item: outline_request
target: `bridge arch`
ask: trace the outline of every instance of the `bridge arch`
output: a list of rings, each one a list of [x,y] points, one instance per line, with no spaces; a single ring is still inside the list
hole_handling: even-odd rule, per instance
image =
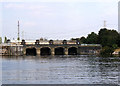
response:
[[[55,55],[64,55],[65,53],[64,54],[65,49],[62,47],[56,47],[55,50]]]
[[[69,47],[68,50],[68,55],[77,55],[77,47]]]
[[[26,48],[26,55],[30,55],[35,56],[37,55],[36,48],[32,47],[30,48]]]
[[[44,55],[51,55],[51,49],[48,47],[42,47],[40,50],[41,53],[39,54]]]

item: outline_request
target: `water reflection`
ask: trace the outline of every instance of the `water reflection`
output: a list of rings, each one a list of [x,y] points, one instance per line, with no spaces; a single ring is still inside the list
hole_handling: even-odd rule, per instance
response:
[[[1,81],[5,84],[30,84],[28,83],[35,84],[118,84],[119,72],[118,67],[120,59],[119,57],[115,57],[107,58],[91,56],[80,55],[76,55],[76,56],[38,56],[30,56],[12,57],[3,57],[2,63],[3,67],[2,66],[3,76],[3,81]]]

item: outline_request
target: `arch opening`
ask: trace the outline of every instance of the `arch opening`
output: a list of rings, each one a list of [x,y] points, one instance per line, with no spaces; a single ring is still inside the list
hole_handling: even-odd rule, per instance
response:
[[[47,47],[43,47],[45,48],[41,48],[41,49],[40,52],[41,50],[41,55],[51,55],[51,49]]]
[[[36,54],[36,48],[27,48],[26,51],[26,55],[29,55],[36,56],[37,52]]]
[[[68,49],[68,55],[77,55],[77,48],[76,47],[72,47]]]
[[[60,47],[56,48],[55,49],[55,55],[64,55],[64,48]]]

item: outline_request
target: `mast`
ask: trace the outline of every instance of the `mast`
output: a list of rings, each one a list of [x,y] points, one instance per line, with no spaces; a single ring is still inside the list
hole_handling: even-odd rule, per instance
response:
[[[19,20],[18,23],[18,36],[17,40],[19,41],[20,40],[19,31]]]

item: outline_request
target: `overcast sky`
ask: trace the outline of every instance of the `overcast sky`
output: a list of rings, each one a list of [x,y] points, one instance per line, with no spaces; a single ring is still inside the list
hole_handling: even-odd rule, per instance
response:
[[[2,23],[0,26],[2,25],[2,30],[1,32],[0,30],[0,35],[2,31],[2,36],[2,37],[6,36],[11,39],[15,38],[16,40],[17,36],[17,22],[19,19],[20,23],[20,37],[23,38],[23,37],[26,39],[37,39],[43,37],[43,38],[52,39],[69,39],[73,37],[74,38],[78,38],[82,36],[88,36],[86,35],[92,32],[96,32],[97,33],[103,25],[103,21],[106,20],[107,22],[107,27],[110,28],[117,30],[118,30],[118,0],[72,0],[33,0],[21,0],[19,3],[19,0],[13,0],[12,2],[8,0],[6,0],[0,4],[0,12],[2,9],[2,16],[0,13],[0,22],[2,22]],[[1,5],[2,3],[2,7]]]

